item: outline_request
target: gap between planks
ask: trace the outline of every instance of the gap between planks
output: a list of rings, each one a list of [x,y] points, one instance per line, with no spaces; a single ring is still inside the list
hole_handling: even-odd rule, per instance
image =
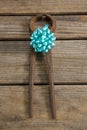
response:
[[[87,82],[82,83],[82,82],[77,83],[79,82],[69,82],[65,83],[61,82],[62,83],[54,83],[54,87],[56,85],[60,86],[61,84],[61,86],[64,85],[70,86],[71,85],[73,86],[76,85],[74,86],[83,85],[83,86],[87,85]],[[3,86],[4,87],[5,86],[9,86],[7,87],[11,86],[15,87],[13,86],[19,86],[23,85],[24,86],[28,85],[29,87],[29,83],[0,83],[0,87]],[[46,83],[34,83],[34,86],[40,85],[41,86],[50,85]]]

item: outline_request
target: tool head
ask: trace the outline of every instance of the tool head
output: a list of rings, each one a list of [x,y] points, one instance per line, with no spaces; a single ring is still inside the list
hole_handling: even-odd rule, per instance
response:
[[[40,20],[43,19],[47,21],[51,26],[49,27],[50,31],[54,32],[56,28],[56,23],[55,19],[53,19],[51,15],[45,14],[42,14],[35,16],[30,19],[29,26],[31,32],[34,32],[36,28],[35,27],[35,23]]]

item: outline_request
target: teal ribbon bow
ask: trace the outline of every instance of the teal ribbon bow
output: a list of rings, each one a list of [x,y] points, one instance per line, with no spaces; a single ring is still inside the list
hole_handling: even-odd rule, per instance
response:
[[[48,27],[48,24],[45,24],[43,27],[39,28],[36,29],[32,34],[30,38],[31,40],[30,44],[35,50],[35,52],[39,52],[46,53],[53,47],[55,46],[55,44],[56,36],[55,38],[53,31],[52,33]]]

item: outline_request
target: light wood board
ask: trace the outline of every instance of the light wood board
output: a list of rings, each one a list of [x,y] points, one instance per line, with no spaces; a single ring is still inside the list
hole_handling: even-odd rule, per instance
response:
[[[87,40],[63,40],[61,41],[57,41],[55,46],[52,51],[53,64],[54,74],[54,79],[55,83],[86,83],[87,81]],[[14,84],[21,83],[28,83],[29,81],[29,56],[30,50],[29,45],[29,41],[0,41],[0,79],[0,83],[5,83],[9,84],[10,83]],[[35,83],[48,83],[46,63],[43,55],[39,54],[38,53],[36,61],[35,76]]]
[[[85,15],[67,15],[65,16],[54,16],[52,17],[56,19],[56,29],[55,34],[58,40],[59,39],[87,39],[87,16]],[[0,39],[13,39],[17,40],[17,39],[21,40],[22,39],[26,39],[28,40],[30,36],[29,27],[29,21],[32,16],[31,17],[29,16],[19,16],[21,17],[17,16],[0,16]]]
[[[62,14],[69,13],[67,14],[76,13],[74,14],[79,13],[87,13],[87,0],[54,0],[56,1],[52,0],[47,0],[49,1],[45,0],[0,0],[0,14],[4,14],[7,15],[5,14],[9,15],[8,14],[12,15],[10,14],[14,15],[21,14],[21,15],[26,14],[30,14],[34,13],[32,14],[43,13],[59,14],[60,14],[64,13]]]
[[[87,128],[87,87],[85,84],[84,86],[78,85],[55,85],[55,92],[56,102],[57,114],[57,118],[56,120],[52,120],[51,117],[49,101],[48,86],[44,85],[40,86],[34,86],[34,90],[33,109],[33,119],[29,119],[28,110],[29,101],[28,98],[28,87],[27,85],[13,86],[9,85],[11,86],[0,86],[0,130],[12,130],[33,130],[37,129],[40,130],[54,130],[52,129],[59,130],[86,130]]]

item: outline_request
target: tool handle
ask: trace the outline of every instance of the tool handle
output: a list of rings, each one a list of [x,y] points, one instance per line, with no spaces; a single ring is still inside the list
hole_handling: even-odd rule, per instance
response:
[[[33,104],[33,88],[34,82],[34,78],[35,72],[34,74],[35,69],[34,71],[35,67],[35,63],[36,55],[32,47],[31,49],[30,53],[31,51],[30,56],[30,73],[29,77],[30,75],[29,80],[29,115],[31,119],[33,116],[33,112],[32,108]]]
[[[53,76],[54,78],[53,74],[53,70],[52,59],[51,49],[46,55],[47,68],[49,69],[47,69],[48,71],[49,85],[49,93],[50,103],[52,115],[52,118],[56,119],[56,113],[55,100],[54,87],[54,81]]]

